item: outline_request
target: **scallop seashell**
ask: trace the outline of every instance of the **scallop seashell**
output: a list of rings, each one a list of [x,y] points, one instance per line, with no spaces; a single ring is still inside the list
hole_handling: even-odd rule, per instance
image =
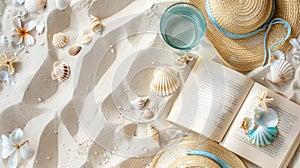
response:
[[[14,6],[19,6],[23,4],[24,2],[24,0],[12,0],[13,7]]]
[[[68,35],[65,34],[60,32],[61,33],[57,33],[53,35],[52,44],[57,48],[62,48],[66,46],[69,40]]]
[[[103,26],[100,19],[92,15],[91,14],[89,18],[90,22],[90,28],[91,28],[93,32],[98,33],[102,33],[103,27]]]
[[[157,130],[153,127],[149,125],[148,124],[147,131],[147,136],[150,138],[159,145],[160,144],[159,139],[159,131]]]
[[[133,100],[129,102],[133,105],[134,105],[135,109],[140,110],[144,108],[145,106],[145,105],[149,99],[149,97],[138,97]]]
[[[273,127],[277,126],[278,122],[278,115],[274,109],[270,108],[268,108],[268,112],[267,112],[262,108],[258,108],[254,109],[254,115],[253,119],[255,123],[261,126]]]
[[[69,0],[55,0],[55,4],[57,9],[60,10],[65,10],[69,5]]]
[[[75,56],[81,51],[82,47],[78,45],[74,45],[70,47],[68,51],[68,52],[71,56]]]
[[[276,138],[278,134],[278,130],[277,127],[269,127],[263,126],[259,126],[255,129],[253,129],[249,130],[248,139],[249,137],[249,142],[250,142],[255,145],[260,147],[261,146],[265,146],[273,142]]]
[[[53,80],[57,80],[61,82],[62,81],[67,80],[69,77],[71,72],[70,67],[67,63],[62,62],[58,61],[57,61],[55,62],[54,62],[52,71],[51,76]]]
[[[151,92],[158,96],[166,96],[170,95],[176,91],[179,87],[180,85],[180,81],[176,75],[176,74],[175,70],[170,68],[164,67],[159,67],[155,69],[154,73],[154,77],[150,85]]]
[[[46,4],[46,0],[25,0],[25,2],[24,6],[27,11],[31,13],[33,13],[39,11],[44,8],[45,4]]]
[[[86,44],[90,43],[92,41],[92,37],[89,35],[84,35],[81,41],[81,44],[85,45]]]
[[[270,67],[270,71],[267,76],[268,80],[276,84],[280,84],[288,81],[293,77],[294,73],[294,68],[292,64],[285,60],[279,59],[281,60],[277,60],[271,63]]]

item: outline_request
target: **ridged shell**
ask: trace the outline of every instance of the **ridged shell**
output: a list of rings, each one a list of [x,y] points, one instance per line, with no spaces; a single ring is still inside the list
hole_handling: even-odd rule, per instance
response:
[[[45,4],[46,4],[46,0],[25,0],[25,2],[24,6],[27,11],[31,13],[33,13],[39,11],[44,8]]]
[[[129,102],[136,108],[134,109],[140,110],[144,108],[145,106],[145,105],[149,99],[149,97],[138,97],[133,100]]]
[[[254,109],[254,115],[253,119],[255,123],[261,126],[273,127],[277,126],[278,122],[278,115],[274,109],[270,108],[268,108],[268,112],[267,112],[262,108],[258,108]]]
[[[59,32],[60,33],[57,33],[53,35],[52,44],[57,48],[62,48],[66,46],[69,40],[68,35],[67,35],[63,33]]]
[[[160,144],[159,139],[159,131],[157,130],[153,127],[149,125],[148,124],[147,133],[148,137],[150,138],[159,145]]]
[[[166,96],[170,95],[176,91],[179,87],[180,85],[180,81],[176,75],[176,73],[173,69],[165,67],[158,67],[154,72],[154,77],[150,85],[151,92],[158,96]]]
[[[78,45],[74,45],[70,47],[68,51],[68,52],[71,56],[75,56],[81,51],[82,47]]]
[[[275,61],[271,63],[270,67],[270,71],[267,76],[268,80],[269,80],[274,83],[277,84],[283,83],[289,81],[293,76],[295,71],[293,66],[292,65],[292,64],[285,60],[280,59],[280,60]]]
[[[263,126],[259,126],[255,129],[253,129],[249,130],[248,139],[249,137],[249,142],[250,142],[255,145],[260,147],[261,146],[265,146],[273,142],[276,138],[278,134],[278,130],[277,127],[269,127]]]
[[[90,28],[91,28],[93,32],[98,33],[102,33],[103,27],[103,26],[100,19],[92,15],[91,14],[89,18],[90,24]]]
[[[85,35],[82,37],[81,44],[83,44],[84,45],[90,43],[92,41],[92,37],[89,35]]]
[[[55,0],[55,4],[57,9],[60,10],[65,10],[69,5],[69,0]]]
[[[52,71],[51,76],[53,80],[57,80],[61,82],[62,81],[67,80],[69,77],[71,72],[70,67],[67,63],[62,62],[58,61],[57,61],[55,62],[54,62]]]

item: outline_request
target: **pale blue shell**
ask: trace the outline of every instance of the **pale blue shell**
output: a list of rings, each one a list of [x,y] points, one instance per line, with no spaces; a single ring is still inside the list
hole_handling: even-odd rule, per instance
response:
[[[255,145],[260,147],[261,146],[265,146],[273,142],[276,138],[278,134],[278,131],[277,127],[269,127],[263,126],[259,126],[255,129],[250,129],[248,134],[249,142],[250,142]]]
[[[273,127],[277,126],[278,122],[278,115],[274,109],[270,108],[268,108],[268,112],[267,112],[262,108],[257,108],[255,109],[254,110],[254,114],[253,119],[254,121],[257,125],[269,127]]]

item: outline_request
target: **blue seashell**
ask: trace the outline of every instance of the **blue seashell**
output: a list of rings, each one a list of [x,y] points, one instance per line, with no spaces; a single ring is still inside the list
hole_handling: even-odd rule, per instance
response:
[[[261,147],[261,146],[265,146],[273,142],[276,138],[278,134],[278,131],[277,127],[269,127],[263,126],[259,126],[255,129],[253,129],[249,130],[248,139],[249,137],[249,142],[250,142],[255,145]]]
[[[254,110],[254,114],[253,119],[254,121],[257,125],[269,127],[273,127],[277,126],[278,122],[278,115],[274,109],[270,108],[268,108],[268,112],[267,112],[262,108],[257,108],[255,109]]]

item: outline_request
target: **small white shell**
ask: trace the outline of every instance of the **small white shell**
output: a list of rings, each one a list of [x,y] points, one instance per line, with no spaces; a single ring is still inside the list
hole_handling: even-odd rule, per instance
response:
[[[62,81],[67,80],[69,77],[71,72],[70,67],[67,63],[62,62],[58,61],[57,61],[55,62],[54,62],[52,71],[51,76],[53,80],[57,80],[61,82]]]
[[[68,35],[65,34],[60,32],[61,33],[57,33],[53,35],[52,44],[57,48],[62,48],[66,46],[69,40]]]
[[[92,41],[92,37],[89,35],[85,35],[82,37],[81,44],[83,44],[84,45],[90,43]]]
[[[277,60],[271,63],[270,67],[270,71],[267,76],[268,79],[272,82],[276,84],[280,84],[289,81],[293,76],[295,71],[293,65],[287,61],[280,59],[282,60]]]
[[[129,102],[136,108],[134,109],[140,110],[144,108],[145,106],[145,105],[149,99],[149,97],[138,97],[133,100]]]
[[[12,0],[13,7],[14,6],[19,6],[23,4],[24,2],[24,0]]]
[[[38,34],[42,34],[44,30],[45,26],[46,25],[42,22],[40,22],[36,25],[36,29]]]
[[[91,14],[89,18],[90,24],[90,28],[91,28],[93,32],[98,33],[100,33],[101,35],[103,28],[103,26],[100,19],[92,15]]]
[[[60,10],[65,10],[69,5],[69,0],[55,0],[55,4],[57,9]]]
[[[151,110],[147,109],[143,111],[143,117],[147,119],[153,118],[154,114]]]
[[[81,51],[82,47],[78,45],[74,45],[70,47],[68,51],[68,52],[71,56],[75,56]]]
[[[269,61],[271,64],[273,62],[281,59],[286,60],[286,57],[284,53],[280,50],[274,50],[272,53],[272,54]]]
[[[45,4],[46,4],[46,0],[25,0],[25,2],[24,6],[27,11],[31,13],[33,13],[39,11],[44,8]]]
[[[155,69],[154,73],[154,77],[150,85],[151,92],[158,96],[166,96],[170,95],[176,91],[179,88],[180,84],[180,80],[177,78],[175,70],[170,68],[164,67],[159,67]]]
[[[253,119],[255,123],[261,126],[273,127],[277,126],[278,122],[278,115],[274,109],[270,108],[268,108],[268,112],[267,112],[262,108],[258,108],[254,109],[254,115]]]
[[[153,127],[149,125],[148,124],[147,130],[147,134],[149,138],[150,138],[159,145],[160,144],[159,139],[159,131],[157,130]]]

